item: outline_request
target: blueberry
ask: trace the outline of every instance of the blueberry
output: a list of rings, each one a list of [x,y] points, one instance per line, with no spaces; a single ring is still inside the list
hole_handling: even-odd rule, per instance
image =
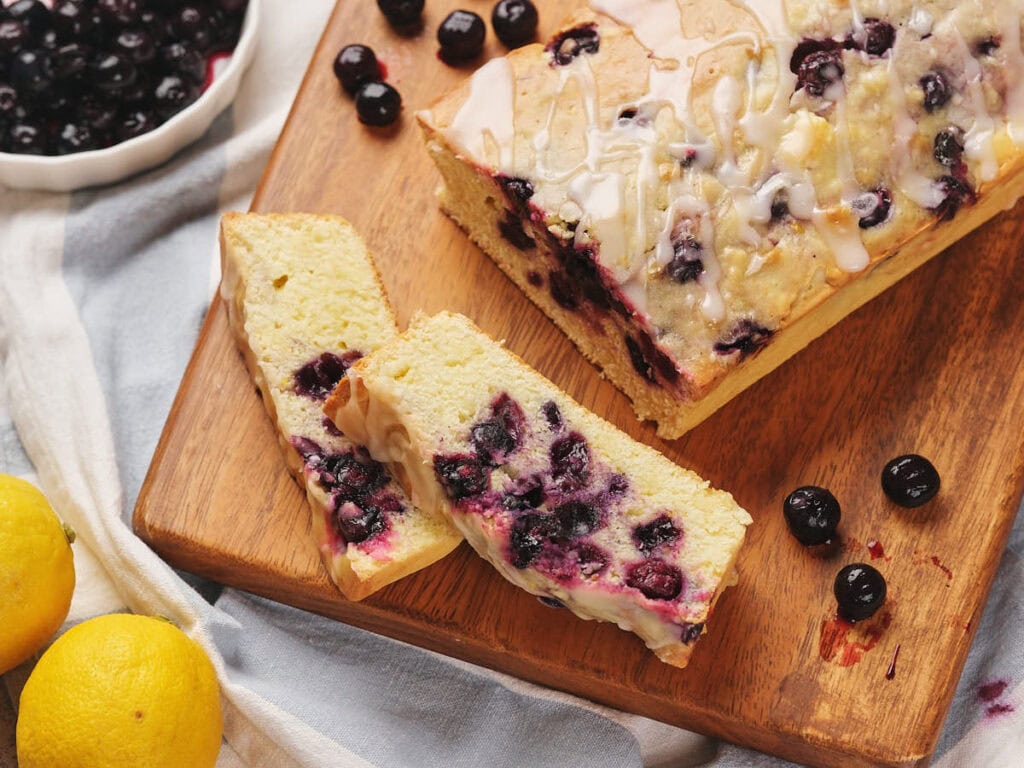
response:
[[[588,578],[599,575],[607,569],[610,563],[610,557],[604,550],[588,542],[583,542],[566,554],[575,559],[576,566],[581,576]]]
[[[958,166],[962,161],[962,155],[964,150],[962,130],[954,126],[941,130],[936,134],[933,145],[933,156],[941,165],[951,168]]]
[[[486,33],[486,28],[482,18],[471,11],[455,10],[444,19],[438,29],[437,36],[442,58],[447,61],[458,62],[476,58],[482,51]]]
[[[419,25],[424,5],[424,0],[377,0],[377,5],[391,26],[402,29]]]
[[[699,638],[703,632],[705,624],[702,622],[697,623],[683,625],[680,635],[680,638],[683,643],[691,644]]]
[[[398,91],[388,84],[381,82],[370,82],[362,85],[356,93],[355,104],[359,120],[366,125],[378,127],[390,125],[398,119],[401,109],[401,97]]]
[[[335,527],[346,543],[360,543],[386,530],[387,526],[386,518],[380,509],[372,505],[361,506],[352,501],[345,500],[340,504],[334,516]]]
[[[838,604],[838,614],[844,621],[855,622],[869,618],[884,604],[886,595],[886,583],[884,577],[873,566],[862,563],[854,563],[846,566],[839,571],[834,583],[834,594]]]
[[[41,50],[23,50],[16,53],[9,67],[10,83],[22,96],[40,94],[49,89],[53,82],[53,75],[49,54]]]
[[[557,532],[557,525],[550,515],[530,513],[519,516],[512,524],[510,536],[510,560],[513,566],[520,569],[525,568],[532,564],[540,554],[546,541]]]
[[[940,486],[940,477],[935,467],[928,459],[916,454],[905,454],[897,457],[887,462],[882,472],[881,480],[883,490],[890,499],[899,505],[910,508],[921,506],[933,498],[938,493]]]
[[[546,596],[539,596],[538,600],[545,605],[552,608],[565,608],[564,603],[554,598]]]
[[[195,101],[199,96],[198,88],[191,82],[181,77],[174,75],[165,75],[158,83],[153,91],[153,105],[157,114],[166,119],[176,114]]]
[[[201,54],[180,42],[173,42],[163,46],[158,50],[156,58],[159,71],[165,74],[177,74],[198,85],[204,83],[206,71],[206,64]]]
[[[704,271],[704,264],[702,258],[703,252],[701,244],[691,235],[687,235],[677,238],[672,242],[673,256],[665,268],[666,275],[676,282],[683,284],[696,280]]]
[[[494,6],[491,17],[492,27],[496,35],[503,44],[509,48],[515,48],[525,44],[532,40],[535,36],[538,23],[538,15],[536,7],[531,0],[500,0]]]
[[[923,103],[926,111],[930,113],[945,106],[950,100],[952,95],[952,90],[945,75],[938,71],[926,72],[920,79],[919,83],[924,95]]]
[[[562,535],[568,538],[576,538],[587,535],[599,527],[600,517],[598,509],[591,504],[581,501],[570,501],[555,507],[552,511],[559,524]]]
[[[11,19],[0,20],[0,64],[28,46],[31,41],[31,37],[25,24],[19,21]]]
[[[786,190],[779,190],[773,197],[770,208],[771,221],[777,221],[782,219],[789,215],[789,199]]]
[[[953,219],[964,203],[973,203],[976,198],[974,191],[966,181],[956,176],[950,175],[945,175],[936,180],[943,195],[943,199],[935,208],[931,209],[933,214],[941,221],[948,221]]]
[[[481,461],[476,456],[466,455],[435,455],[433,461],[435,475],[450,498],[457,501],[482,493],[487,489],[489,481],[489,473]]]
[[[23,23],[32,37],[38,39],[51,27],[51,12],[40,0],[18,0],[7,7],[7,18]]]
[[[681,571],[677,567],[661,560],[652,559],[632,564],[628,567],[625,580],[627,585],[640,591],[648,598],[654,600],[671,600],[675,598],[682,592],[683,578]]]
[[[373,50],[367,46],[359,44],[351,44],[343,47],[336,56],[333,65],[333,71],[342,86],[350,95],[355,93],[363,83],[381,81],[379,64]]]
[[[552,55],[552,66],[565,66],[581,54],[594,54],[599,51],[600,43],[600,37],[596,25],[592,23],[588,23],[560,32],[544,49]]]
[[[46,150],[46,141],[44,132],[39,126],[28,122],[17,122],[10,128],[8,136],[8,151],[13,153],[37,155],[44,154]]]
[[[516,447],[515,441],[503,425],[496,420],[486,420],[473,426],[471,433],[471,442],[481,459],[493,466],[498,466],[506,462],[506,458]]]
[[[6,124],[15,119],[19,104],[19,99],[16,90],[11,86],[5,83],[0,82],[0,125]]]
[[[783,511],[789,530],[799,542],[807,546],[824,544],[830,541],[835,534],[841,517],[840,505],[834,495],[826,489],[815,486],[803,486],[795,490],[784,500]]]
[[[118,34],[113,43],[113,50],[126,56],[137,65],[146,64],[153,60],[156,54],[156,45],[151,34],[141,29],[125,29]]]
[[[346,498],[363,498],[386,485],[391,478],[383,464],[377,462],[365,455],[361,460],[351,452],[330,455],[322,458],[317,468],[320,472],[324,483],[327,487],[341,491]]]
[[[863,22],[863,42],[862,49],[871,56],[881,56],[892,47],[895,39],[895,30],[890,23],[876,18],[865,18]]]
[[[634,368],[640,376],[650,383],[655,381],[654,371],[651,365],[647,361],[639,344],[632,336],[626,335],[624,339],[631,362]]]
[[[500,235],[507,241],[516,248],[521,251],[528,251],[535,247],[535,241],[526,232],[521,222],[511,211],[507,211],[505,215],[504,219],[498,221],[498,227]]]
[[[110,30],[115,30],[130,26],[137,25],[139,21],[139,3],[135,0],[96,0],[95,5],[99,18],[106,28]]]
[[[651,521],[634,527],[632,534],[632,540],[639,551],[645,555],[649,555],[662,545],[673,543],[679,539],[681,532],[673,523],[667,514],[663,514]]]
[[[525,416],[520,406],[506,393],[502,393],[491,403],[491,411],[493,416],[509,434],[513,442],[514,448],[519,446],[525,433]]]
[[[137,70],[134,64],[125,56],[113,53],[106,53],[98,56],[90,65],[90,79],[95,88],[104,92],[112,93],[121,91],[134,83],[137,76]]]
[[[507,510],[518,510],[537,509],[543,504],[545,496],[542,486],[538,481],[525,487],[508,493],[502,500],[502,507]]]
[[[325,352],[313,360],[300,367],[293,375],[293,385],[296,393],[315,400],[322,401],[326,399],[345,375],[350,367],[363,356],[356,350],[350,350],[340,356],[330,352]]]
[[[577,490],[585,485],[590,476],[590,452],[585,438],[577,432],[573,432],[568,435],[555,441],[550,448],[551,471],[554,483],[563,491]]]
[[[752,354],[769,341],[773,331],[761,325],[750,319],[745,318],[739,321],[733,328],[729,334],[720,341],[715,343],[713,348],[716,353],[723,355],[729,355],[739,351],[741,360]]]
[[[76,113],[79,118],[90,126],[96,134],[106,131],[112,127],[118,114],[118,109],[117,105],[92,93],[88,93],[80,97],[76,106]]]
[[[507,196],[517,211],[524,212],[528,210],[526,205],[529,200],[534,194],[535,190],[531,182],[525,178],[516,177],[498,176],[498,181]]]
[[[126,141],[153,130],[161,124],[155,115],[145,110],[136,109],[125,112],[114,127],[116,137],[118,141]]]
[[[88,7],[79,0],[60,0],[53,5],[51,17],[53,27],[61,39],[69,42],[83,40],[93,32],[93,19]]]
[[[71,81],[81,76],[87,71],[93,52],[87,45],[80,43],[69,43],[58,48],[51,56],[51,61],[53,73],[56,79],[60,81]]]
[[[624,337],[625,344],[632,363],[637,372],[649,382],[655,382],[655,371],[667,381],[672,382],[676,381],[680,375],[679,371],[672,359],[652,341],[648,334],[643,333],[636,338],[628,335]]]
[[[975,44],[974,49],[977,55],[982,56],[990,55],[1000,48],[1001,44],[1001,36],[990,36],[980,40]]]
[[[823,96],[828,87],[834,83],[840,81],[844,74],[844,69],[839,50],[820,50],[809,55],[802,61],[798,73],[798,89],[802,88],[809,94],[815,96]]]
[[[67,123],[62,126],[56,140],[56,154],[68,154],[97,149],[97,143],[89,126],[83,123]]]
[[[205,51],[209,49],[213,41],[213,33],[210,14],[202,10],[197,6],[184,6],[170,16],[169,25],[173,35],[179,40],[193,46],[200,51]]]
[[[852,205],[853,210],[859,217],[858,226],[863,229],[872,228],[881,224],[888,220],[891,214],[892,200],[890,191],[885,188],[878,188],[861,194],[853,200]]]
[[[542,412],[549,426],[554,432],[561,428],[563,422],[561,413],[557,404],[553,401],[546,401],[541,407]]]

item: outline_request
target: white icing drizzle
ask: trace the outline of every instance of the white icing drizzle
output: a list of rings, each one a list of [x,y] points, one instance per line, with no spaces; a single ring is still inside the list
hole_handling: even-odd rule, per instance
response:
[[[449,140],[471,155],[485,158],[503,172],[510,172],[514,163],[513,151],[514,143],[514,79],[508,60],[502,57],[490,60],[473,74],[471,79],[469,96],[454,117],[446,134]]]
[[[858,184],[851,143],[850,108],[842,79],[827,86],[823,99],[796,92],[797,78],[789,64],[799,38],[790,27],[785,0],[721,0],[750,20],[719,33],[719,18],[701,0],[590,0],[590,8],[618,20],[650,54],[646,92],[632,103],[620,105],[610,119],[602,116],[598,85],[589,56],[579,56],[557,68],[559,81],[542,125],[519,163],[535,183],[536,202],[577,223],[574,236],[577,247],[599,242],[598,259],[612,273],[639,312],[646,312],[648,276],[660,274],[673,258],[672,234],[684,217],[700,242],[704,270],[697,281],[704,293],[699,305],[707,321],[717,324],[726,317],[714,223],[729,220],[737,239],[753,251],[745,273],[754,274],[764,265],[764,233],[772,221],[772,203],[783,192],[789,214],[814,226],[842,271],[859,272],[870,264],[855,211],[866,192]],[[974,117],[965,137],[965,154],[980,180],[993,179],[999,171],[993,140],[1005,123],[987,111],[982,70],[954,23],[963,6],[914,3],[892,50],[876,58],[860,53],[862,63],[888,75],[888,101],[893,115],[892,182],[910,201],[931,210],[945,198],[941,186],[915,168],[913,147],[921,140],[896,64],[907,45],[919,45],[920,36],[933,34],[961,64],[966,87],[958,99]],[[514,163],[514,82],[506,59],[494,59],[473,75],[469,95],[446,132],[455,144],[511,173]],[[1006,72],[1006,113],[1011,137],[1024,145],[1024,58],[1020,29],[1024,0],[1007,0],[999,5],[997,20]],[[691,91],[700,58],[717,47],[738,44],[750,49],[750,60],[742,77],[720,72],[711,93],[712,140],[695,123]],[[805,159],[813,156],[822,120],[830,112],[839,200],[832,187],[816,189]],[[572,102],[583,116],[580,154],[552,153],[552,133],[561,110]],[[853,39],[865,45],[867,30],[860,0],[849,0]],[[676,177],[663,189],[665,173]],[[627,108],[633,115],[618,119]]]
[[[1016,144],[1024,144],[1024,55],[1021,43],[1021,21],[1024,16],[1024,1],[1015,0],[1011,8],[1009,3],[999,8],[999,28],[1001,32],[1001,49],[1005,58],[1006,108],[1009,134]]]
[[[929,209],[937,207],[943,201],[943,193],[937,184],[914,169],[909,145],[917,132],[917,126],[907,109],[903,85],[896,70],[895,63],[896,56],[891,56],[888,66],[890,104],[893,116],[894,137],[893,152],[893,175],[897,185],[906,196],[920,206]]]
[[[973,114],[973,124],[964,137],[965,156],[979,163],[978,175],[982,180],[987,181],[994,179],[998,172],[998,164],[993,144],[995,121],[988,111],[982,84],[982,74],[981,66],[971,53],[956,23],[960,13],[959,8],[947,17],[942,27],[949,26],[949,42],[962,67],[967,87],[967,101]]]
[[[844,211],[843,222],[833,221],[829,211],[818,208],[813,213],[813,220],[821,235],[831,250],[840,269],[847,272],[859,272],[869,264],[870,259],[861,239],[857,220],[849,210]]]

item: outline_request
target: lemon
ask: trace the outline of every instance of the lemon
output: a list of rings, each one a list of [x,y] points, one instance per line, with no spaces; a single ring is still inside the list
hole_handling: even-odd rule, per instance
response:
[[[75,575],[70,541],[72,536],[68,535],[44,495],[30,483],[10,475],[0,474],[0,629],[0,675],[20,664],[41,648],[54,634],[67,616],[75,583]]]
[[[111,614],[88,620],[67,631],[41,657],[22,691],[16,730],[16,746],[20,768],[136,768],[204,768],[214,766],[221,743],[222,719],[218,682],[212,664],[200,646],[167,620],[128,614]]]

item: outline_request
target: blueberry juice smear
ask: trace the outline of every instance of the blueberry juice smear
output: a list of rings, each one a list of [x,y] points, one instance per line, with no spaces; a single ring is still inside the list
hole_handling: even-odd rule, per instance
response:
[[[0,83],[4,89],[2,101],[15,100],[18,119],[7,119],[0,113],[0,152],[58,155],[101,149],[152,131],[199,99],[211,60],[236,48],[248,2],[241,0],[154,1],[130,0],[57,0],[50,6],[34,0],[21,0],[0,10]]]

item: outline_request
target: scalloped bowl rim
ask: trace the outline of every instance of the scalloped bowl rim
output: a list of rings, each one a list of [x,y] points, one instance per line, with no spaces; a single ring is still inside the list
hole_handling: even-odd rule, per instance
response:
[[[65,192],[86,187],[111,183],[160,164],[184,147],[202,136],[221,112],[232,102],[239,88],[242,76],[249,65],[255,52],[259,13],[259,0],[249,0],[239,40],[226,67],[195,102],[152,131],[107,148],[58,156],[23,155],[0,152],[0,184],[15,189],[28,189]]]

